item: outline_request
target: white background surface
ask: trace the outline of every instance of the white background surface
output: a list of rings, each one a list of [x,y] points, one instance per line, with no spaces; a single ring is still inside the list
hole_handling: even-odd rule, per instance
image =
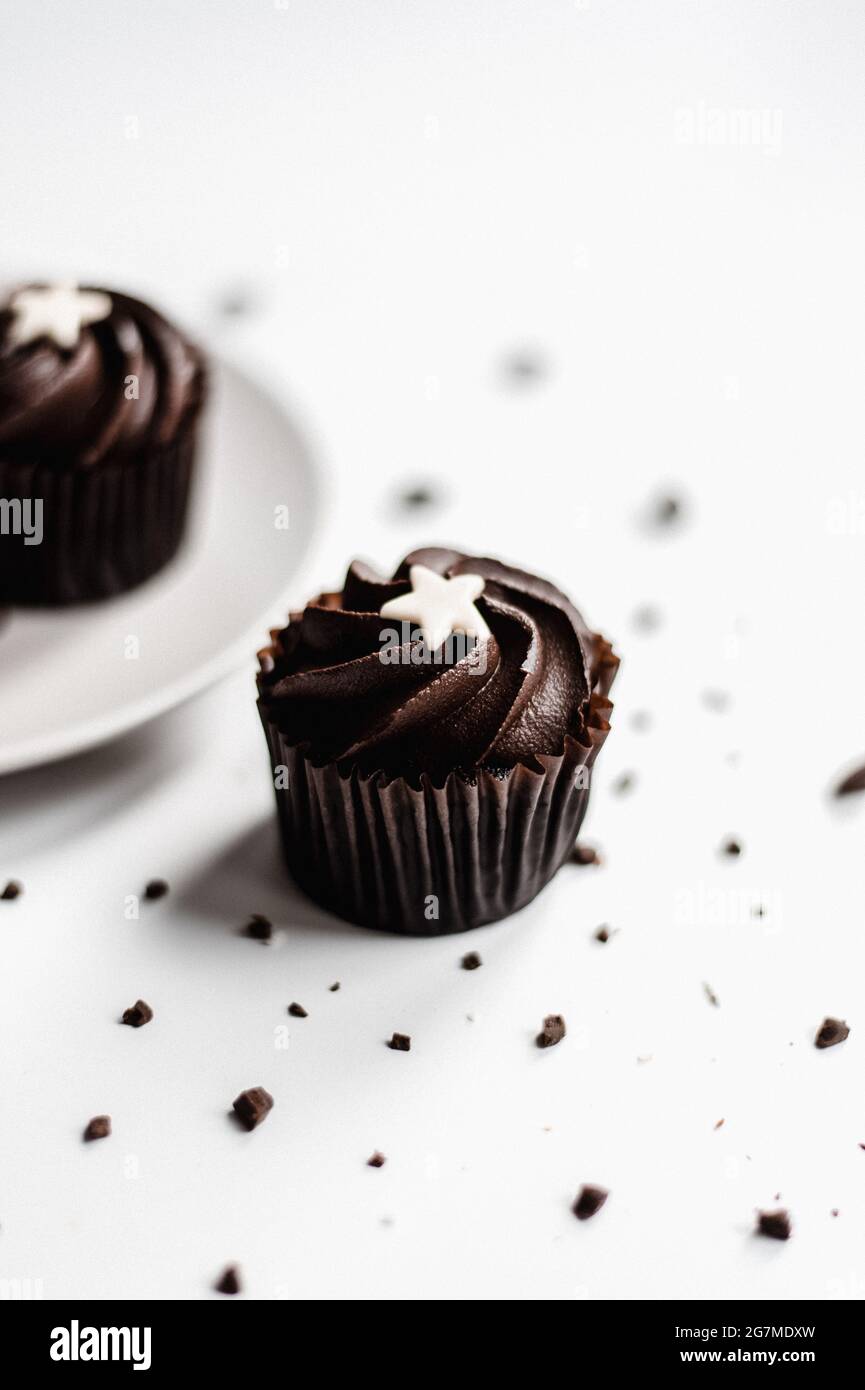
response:
[[[337,581],[353,553],[391,566],[409,546],[436,539],[503,555],[555,576],[624,655],[612,735],[601,757],[586,833],[607,853],[602,870],[566,868],[529,910],[468,937],[421,941],[379,937],[330,920],[294,895],[276,860],[268,769],[252,699],[252,664],[201,699],[101,753],[0,781],[0,875],[23,879],[26,896],[0,906],[0,1278],[39,1281],[45,1297],[204,1297],[225,1262],[239,1260],[252,1297],[455,1298],[861,1297],[865,1292],[865,1135],[862,858],[865,807],[831,805],[827,793],[840,767],[865,752],[862,688],[863,447],[863,9],[852,3],[290,3],[12,4],[4,2],[3,249],[6,278],[68,274],[149,294],[278,392],[314,441],[329,500],[296,586],[296,601]],[[689,498],[688,523],[666,540],[639,529],[640,506],[664,485]],[[246,1136],[225,1115],[237,1092],[259,1083],[277,1098],[266,1125]],[[447,503],[427,517],[394,514],[394,488],[427,476],[447,489]],[[786,1246],[750,1236],[753,1212],[780,1192],[796,1223]],[[508,390],[501,362],[531,346],[549,366],[544,379]],[[610,1187],[609,1204],[591,1223],[577,1224],[568,1207],[583,1180]],[[235,933],[250,910],[274,915],[281,940],[262,948]],[[173,894],[126,921],[123,901],[158,874]],[[812,1035],[827,1012],[852,1024],[844,1046],[817,1053]],[[548,1053],[531,1042],[546,1012],[564,1012],[569,1037]],[[727,120],[727,143],[682,143],[690,122]],[[141,995],[157,1014],[140,1032],[117,1026],[119,1013]],[[95,1112],[113,1115],[112,1139],[84,1147],[80,1129]],[[730,137],[729,112],[758,112],[755,142]],[[216,309],[239,286],[256,312],[229,322]],[[649,601],[664,615],[657,634],[636,631],[631,615]],[[729,831],[744,839],[742,859],[722,861],[716,847]],[[383,1046],[394,1028],[413,1035],[408,1056]],[[613,796],[612,779],[628,769],[638,778],[630,796]],[[701,692],[730,691],[729,712],[712,712]],[[590,936],[602,920],[620,929],[606,947]],[[484,968],[462,973],[459,957],[479,949]],[[649,733],[631,727],[636,709],[652,711]],[[364,1166],[376,1146],[389,1157],[381,1171]],[[310,1018],[286,1017],[295,998]]]

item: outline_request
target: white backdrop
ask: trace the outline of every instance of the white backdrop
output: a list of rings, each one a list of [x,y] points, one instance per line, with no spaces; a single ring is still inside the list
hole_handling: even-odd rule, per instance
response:
[[[337,582],[355,553],[386,566],[427,539],[499,554],[554,576],[623,654],[612,735],[602,755],[586,832],[607,854],[603,869],[569,869],[522,915],[464,938],[418,941],[380,937],[333,922],[293,895],[276,861],[267,764],[252,698],[254,662],[199,700],[102,752],[0,781],[0,876],[21,878],[26,896],[0,906],[0,1279],[56,1297],[204,1297],[225,1262],[239,1261],[251,1296],[353,1298],[862,1297],[865,1292],[865,1135],[862,858],[865,807],[832,805],[827,793],[839,769],[865,753],[861,603],[865,526],[862,450],[865,14],[857,3],[582,0],[577,3],[211,0],[13,4],[3,0],[2,279],[76,277],[147,294],[280,395],[312,441],[325,482],[325,513],[296,581],[296,601]],[[225,1116],[237,1091],[259,1083],[277,1098],[265,1127],[246,1137]],[[639,527],[640,507],[664,487],[688,500],[683,526],[660,538]],[[780,1194],[796,1225],[786,1246],[752,1237],[753,1212]],[[428,514],[395,511],[394,490],[422,477],[447,494]],[[568,1207],[583,1180],[610,1187],[610,1202],[591,1223],[577,1224]],[[155,875],[171,880],[172,896],[127,922],[123,900]],[[269,949],[234,931],[251,910],[273,914],[282,934]],[[824,1014],[848,1019],[850,1040],[822,1054],[811,1043]],[[545,1012],[563,1012],[570,1034],[549,1053],[531,1043]],[[546,370],[509,387],[502,362],[530,350]],[[141,1032],[117,1027],[118,1013],[142,995],[157,1015]],[[83,1147],[82,1124],[104,1110],[115,1119],[111,1140]],[[660,609],[660,630],[640,633],[632,616],[646,602]],[[717,846],[729,832],[743,837],[744,856],[722,861]],[[408,1056],[383,1047],[394,1028],[413,1035]],[[708,708],[704,691],[730,692],[728,711]],[[604,920],[620,930],[605,947],[591,939]],[[457,966],[470,947],[485,960],[472,974]],[[249,311],[229,318],[219,307],[241,295]],[[611,788],[625,770],[637,778],[627,797]],[[389,1158],[380,1171],[364,1166],[374,1147]],[[287,1019],[294,998],[310,1018]]]

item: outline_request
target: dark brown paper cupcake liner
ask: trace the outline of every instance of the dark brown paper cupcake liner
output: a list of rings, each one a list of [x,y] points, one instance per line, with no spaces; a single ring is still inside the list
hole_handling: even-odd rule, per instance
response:
[[[194,463],[199,408],[189,410],[173,439],[164,446],[143,450],[136,456],[71,467],[0,459],[0,499],[42,500],[42,544],[25,545],[23,535],[0,535],[0,604],[60,605],[106,598],[132,588],[154,575],[175,555],[184,534]]]
[[[503,918],[531,902],[571,852],[588,805],[590,770],[607,736],[612,705],[606,695],[619,663],[606,642],[597,638],[596,687],[590,702],[588,725],[583,741],[567,736],[561,756],[537,756],[536,767],[520,764],[499,774],[481,768],[471,781],[453,772],[440,788],[422,775],[419,787],[378,772],[368,777],[334,762],[318,767],[298,747],[291,745],[259,705],[271,756],[283,848],[291,874],[310,897],[338,915],[359,924],[405,934],[425,936],[460,932]]]

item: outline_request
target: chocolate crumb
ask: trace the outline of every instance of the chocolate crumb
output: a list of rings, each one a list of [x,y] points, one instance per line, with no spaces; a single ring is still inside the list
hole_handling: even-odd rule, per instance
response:
[[[242,1092],[233,1103],[233,1108],[240,1122],[250,1131],[262,1123],[274,1105],[273,1097],[262,1087],[255,1087]]]
[[[241,1291],[241,1282],[237,1266],[231,1265],[226,1268],[214,1286],[215,1290],[220,1293],[226,1295],[238,1295]]]
[[[719,689],[707,689],[702,694],[702,701],[706,708],[716,713],[721,713],[725,712],[729,709],[731,702],[731,696],[726,692]]]
[[[387,1045],[390,1049],[408,1052],[411,1047],[411,1040],[410,1036],[398,1032],[394,1032],[391,1039],[388,1041]]]
[[[261,914],[253,913],[243,930],[245,935],[254,940],[263,942],[270,941],[273,936],[273,924],[268,918]]]
[[[722,845],[721,850],[724,855],[731,857],[737,857],[741,855],[742,851],[742,846],[740,842],[733,838],[729,838]]]
[[[581,1221],[591,1218],[603,1207],[609,1195],[608,1191],[600,1187],[592,1185],[583,1185],[580,1190],[572,1208],[574,1215]]]
[[[836,1045],[844,1041],[849,1035],[850,1030],[844,1021],[833,1018],[827,1017],[820,1027],[815,1037],[815,1047],[822,1050]]]
[[[773,1211],[762,1211],[758,1213],[757,1228],[757,1233],[770,1238],[785,1241],[790,1238],[792,1230],[789,1214],[784,1208]]]
[[[703,989],[708,1002],[714,1007],[720,1007],[720,1000],[708,983],[704,982],[703,985]]]
[[[9,880],[0,894],[0,899],[7,901],[11,901],[19,897],[24,891],[21,883],[15,880]]]
[[[540,1048],[547,1048],[557,1045],[566,1035],[565,1019],[560,1015],[549,1015],[544,1018],[542,1031],[535,1037],[536,1045]]]
[[[88,1123],[83,1136],[84,1140],[89,1142],[110,1136],[111,1132],[111,1116],[101,1115],[92,1118]]]
[[[847,775],[836,787],[834,793],[836,797],[840,797],[865,791],[865,764]]]
[[[159,879],[155,879],[148,882],[145,888],[144,895],[146,900],[151,901],[155,901],[165,896],[169,891],[169,885],[163,880]]]
[[[670,526],[681,519],[684,509],[682,499],[672,494],[662,494],[656,497],[651,507],[649,519],[654,527],[662,528]]]
[[[151,1006],[139,998],[134,1005],[124,1011],[122,1018],[122,1023],[137,1028],[151,1021],[154,1015]]]
[[[646,604],[636,609],[632,617],[633,626],[638,630],[644,632],[656,631],[661,625],[661,613],[656,607]]]
[[[376,1149],[367,1161],[367,1166],[375,1168],[380,1168],[386,1163],[386,1156]]]
[[[461,961],[461,965],[464,970],[474,970],[478,968],[483,964],[480,955],[476,952],[472,951],[463,956]]]
[[[600,943],[605,944],[610,940],[612,934],[611,930],[607,924],[602,924],[593,932],[594,939]]]
[[[335,981],[329,988],[329,992],[336,992],[340,990],[341,986],[339,981]]]
[[[577,843],[574,848],[570,857],[571,862],[579,866],[600,865],[603,861],[597,850],[593,846],[582,843]]]
[[[716,1131],[723,1127],[724,1123],[725,1123],[725,1119],[723,1117],[717,1121],[713,1127],[715,1131]]]
[[[297,1018],[304,1018],[308,1017],[308,1014],[304,1007],[298,1003],[292,1002],[288,1007],[288,1014]]]
[[[526,348],[512,353],[505,360],[503,364],[503,371],[505,376],[512,384],[521,385],[528,385],[540,380],[547,374],[547,366],[541,355]]]
[[[617,794],[624,794],[632,790],[636,780],[633,773],[625,772],[613,781],[612,786],[613,792]]]
[[[441,504],[442,499],[440,493],[432,486],[428,484],[419,484],[401,491],[398,500],[401,508],[414,510]]]

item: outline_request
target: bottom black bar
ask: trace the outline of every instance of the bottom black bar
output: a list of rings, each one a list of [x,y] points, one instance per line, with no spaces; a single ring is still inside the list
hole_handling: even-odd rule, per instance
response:
[[[268,1367],[274,1359],[288,1366],[296,1353],[319,1351],[326,1369],[333,1368],[333,1345],[320,1346],[318,1335],[284,1303],[225,1298],[195,1302],[124,1302],[78,1303],[44,1302],[24,1297],[0,1301],[0,1316],[6,1347],[13,1341],[23,1369],[47,1370],[52,1376],[95,1375],[101,1369],[158,1376],[190,1370],[247,1377],[253,1366]],[[606,1373],[679,1370],[687,1376],[707,1367],[734,1373],[741,1368],[760,1367],[774,1372],[806,1367],[825,1375],[857,1363],[861,1342],[861,1304],[854,1302],[583,1302],[569,1304],[558,1348],[545,1342],[539,1372],[550,1353],[591,1352],[593,1365],[599,1361]],[[383,1373],[406,1336],[368,1316],[362,1342],[347,1333],[337,1344],[355,1349],[356,1368]],[[455,1320],[450,1314],[437,1335],[427,1320],[422,1342],[424,1371],[427,1376],[437,1360],[453,1368]],[[475,1311],[472,1330],[483,1337],[481,1320]]]

